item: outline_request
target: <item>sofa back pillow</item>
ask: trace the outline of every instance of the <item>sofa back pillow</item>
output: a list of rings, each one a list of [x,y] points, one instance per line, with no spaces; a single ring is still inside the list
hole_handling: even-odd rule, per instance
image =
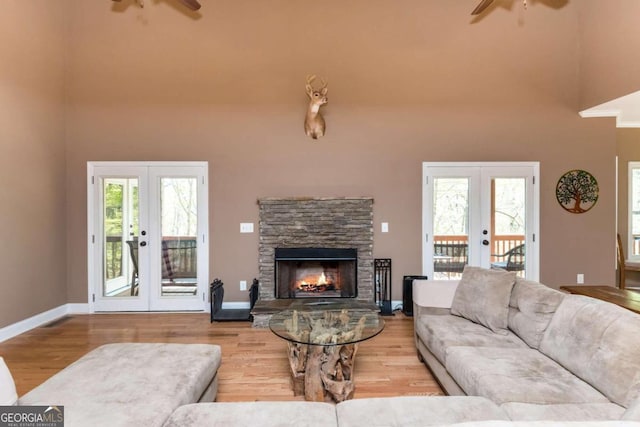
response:
[[[490,270],[466,265],[464,269],[462,276],[453,298],[451,313],[457,315],[484,326],[499,334],[507,335],[509,304],[511,292],[516,276],[515,272],[509,272],[502,270]]]
[[[532,348],[538,349],[543,335],[549,324],[555,311],[562,300],[565,294],[556,290],[550,288],[540,283],[524,279],[517,277],[511,294],[508,321],[508,327]]]
[[[613,304],[580,295],[566,295],[558,307],[541,341],[539,350],[597,389],[613,402],[627,408],[640,394],[640,319],[640,315]]]
[[[16,390],[14,381],[11,374],[2,357],[0,357],[0,406],[12,406],[17,404],[18,398]]]

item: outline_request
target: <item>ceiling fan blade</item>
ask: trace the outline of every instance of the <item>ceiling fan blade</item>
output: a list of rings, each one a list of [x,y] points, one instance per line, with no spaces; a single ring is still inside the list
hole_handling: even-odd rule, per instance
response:
[[[478,6],[472,11],[471,15],[478,15],[482,13],[493,1],[494,0],[482,0]]]
[[[196,0],[179,0],[180,4],[181,3],[190,9],[196,11],[200,9],[201,7],[200,3]]]

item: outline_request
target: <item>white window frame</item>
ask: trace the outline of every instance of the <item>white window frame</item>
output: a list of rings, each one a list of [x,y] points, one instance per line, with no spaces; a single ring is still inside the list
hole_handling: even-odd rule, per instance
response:
[[[633,245],[634,247],[633,222],[633,194],[634,190],[633,185],[633,169],[640,169],[640,161],[630,161],[628,164],[628,190],[627,221],[628,225],[627,232],[627,239],[626,250],[625,254],[628,261],[640,261],[640,254],[634,255]],[[636,190],[640,192],[640,187]]]

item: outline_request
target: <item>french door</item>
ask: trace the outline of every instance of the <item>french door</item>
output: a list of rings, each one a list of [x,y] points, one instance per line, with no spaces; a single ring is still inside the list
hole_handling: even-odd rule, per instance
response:
[[[539,277],[539,189],[536,180],[539,173],[539,164],[535,162],[520,162],[510,163],[492,162],[488,163],[423,163],[423,274],[434,280],[456,280],[460,278],[465,265],[472,265],[487,268],[499,268],[516,272],[519,276],[534,280]]]
[[[208,277],[208,233],[207,162],[89,162],[88,167],[88,239],[89,301],[92,311],[145,311],[204,310]]]

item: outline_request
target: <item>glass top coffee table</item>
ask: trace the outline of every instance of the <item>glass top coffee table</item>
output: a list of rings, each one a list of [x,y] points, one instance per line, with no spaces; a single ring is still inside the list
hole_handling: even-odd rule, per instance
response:
[[[288,342],[288,353],[292,374],[294,395],[304,395],[306,400],[324,401],[328,395],[338,402],[352,398],[355,388],[353,377],[353,365],[359,342],[372,338],[380,333],[384,328],[384,321],[375,310],[361,308],[358,304],[351,304],[342,302],[296,304],[290,309],[274,314],[271,318],[269,324],[271,331]]]

